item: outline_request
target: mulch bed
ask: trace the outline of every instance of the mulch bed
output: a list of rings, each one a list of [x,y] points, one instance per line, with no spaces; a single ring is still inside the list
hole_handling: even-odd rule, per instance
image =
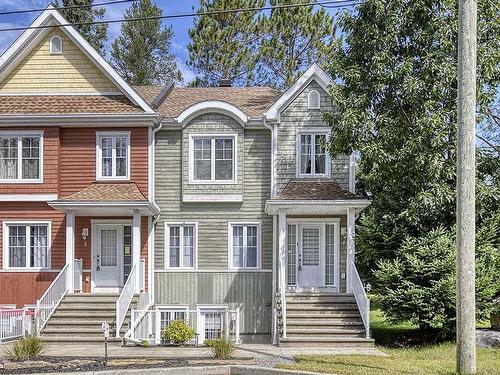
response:
[[[4,359],[4,363],[0,362],[0,374],[27,374],[53,372],[74,372],[124,369],[142,369],[164,367],[182,367],[205,366],[230,365],[246,365],[253,364],[254,360],[246,358],[244,359],[235,358],[228,360],[218,360],[211,358],[167,359],[154,359],[150,358],[144,359],[114,358],[109,358],[106,366],[104,365],[102,357],[83,357],[79,358],[71,357],[46,357],[42,356],[39,360],[16,362]]]

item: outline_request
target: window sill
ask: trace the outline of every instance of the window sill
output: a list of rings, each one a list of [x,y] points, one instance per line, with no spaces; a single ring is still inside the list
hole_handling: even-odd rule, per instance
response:
[[[43,182],[43,180],[42,179],[32,180],[12,179],[2,179],[1,181],[0,179],[0,184],[42,184]]]
[[[243,194],[183,194],[182,198],[183,202],[189,202],[193,203],[202,202],[214,202],[238,203],[243,202]]]
[[[5,268],[1,270],[0,269],[0,273],[38,273],[42,272],[53,273],[60,272],[60,269],[37,268]]]
[[[125,182],[130,181],[130,179],[127,175],[127,177],[98,177],[96,180],[96,182],[112,182],[116,181],[121,182]]]

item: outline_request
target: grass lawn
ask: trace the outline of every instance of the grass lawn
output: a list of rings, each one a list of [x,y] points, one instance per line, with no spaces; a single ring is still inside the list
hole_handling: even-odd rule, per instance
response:
[[[407,325],[388,325],[384,320],[380,311],[376,310],[371,313],[371,321],[372,334],[376,341],[378,348],[390,356],[344,355],[296,356],[297,364],[279,366],[282,368],[330,373],[342,375],[365,375],[369,374],[384,375],[455,375],[455,343],[445,343],[409,348],[389,348],[396,345],[417,331],[415,326]],[[477,348],[478,375],[500,375],[500,349],[487,349]]]

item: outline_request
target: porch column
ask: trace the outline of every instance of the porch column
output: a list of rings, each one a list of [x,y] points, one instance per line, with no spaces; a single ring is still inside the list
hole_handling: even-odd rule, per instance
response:
[[[355,244],[354,240],[355,236],[355,213],[353,208],[347,208],[347,260],[346,265],[347,263],[346,271],[347,275],[346,280],[346,292],[349,293],[352,291],[351,281],[352,273],[352,267],[354,266],[355,256]]]
[[[286,301],[285,297],[286,285],[286,255],[287,251],[286,246],[286,213],[285,209],[281,208],[278,213],[279,238],[278,242],[279,254],[279,273],[278,271],[279,279],[279,288],[281,299],[282,314],[283,328],[283,333],[282,337],[286,339]]]
[[[140,210],[133,210],[132,231],[132,266],[140,267],[141,240],[141,217]],[[137,280],[137,285],[138,289],[140,289],[140,280]],[[137,272],[138,277],[141,272]],[[141,290],[138,290],[135,292],[139,292]]]
[[[75,247],[75,232],[74,234],[75,218],[74,211],[66,211],[66,263],[68,266],[68,276],[67,281],[68,293],[74,293],[74,269]]]
[[[277,216],[273,214],[273,227],[272,234],[273,232],[272,243],[272,304],[272,342],[274,345],[278,345],[278,335],[276,302],[277,282],[278,273],[277,264],[277,243],[276,238],[278,233]]]

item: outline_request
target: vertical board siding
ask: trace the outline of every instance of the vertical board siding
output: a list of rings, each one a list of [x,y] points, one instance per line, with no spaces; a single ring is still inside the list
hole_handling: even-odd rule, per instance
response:
[[[272,273],[258,272],[205,272],[161,272],[156,274],[155,301],[156,305],[188,305],[192,308],[196,308],[196,305],[211,304],[220,304],[227,305],[232,309],[240,307],[240,330],[242,334],[255,334],[270,333],[271,327]]]
[[[60,169],[60,196],[63,197],[70,195],[87,187],[92,183],[96,181],[96,131],[107,131],[109,129],[97,128],[61,128]],[[109,131],[130,131],[130,150],[131,156],[130,164],[131,168],[130,175],[130,182],[135,182],[145,197],[147,197],[148,191],[148,132],[147,128],[114,128]]]
[[[0,85],[0,93],[18,93],[22,92],[37,93],[59,93],[63,92],[80,93],[91,93],[98,94],[120,92],[116,86],[80,49],[61,29],[52,29],[47,34],[9,74]],[[63,54],[50,54],[49,45],[50,38],[55,35],[59,35],[63,42]]]
[[[334,110],[330,96],[321,86],[314,81],[312,81],[290,104],[280,115],[281,120],[278,126],[278,133],[277,138],[278,144],[277,167],[277,182],[278,194],[292,178],[296,178],[296,167],[297,137],[298,131],[309,128],[314,128],[329,127],[322,118],[323,112]],[[346,155],[340,155],[332,160],[331,175],[341,186],[347,189],[349,185],[349,157]],[[308,110],[307,105],[308,95],[311,90],[315,90],[319,92],[320,96],[320,110]]]
[[[58,163],[59,155],[59,127],[31,127],[2,128],[1,131],[17,131],[15,130],[30,131],[43,131],[43,164],[42,168],[43,183],[0,183],[0,194],[32,194],[36,193],[41,194],[54,194],[58,192],[58,179],[59,167]]]
[[[244,164],[243,160],[244,146],[244,132],[242,126],[232,118],[223,114],[209,113],[198,116],[193,119],[185,128],[183,135],[182,163],[183,167],[182,173],[183,179],[183,184],[182,189],[184,193],[242,193]],[[189,141],[190,135],[202,135],[205,134],[220,134],[237,135],[237,161],[236,184],[189,184],[189,170],[190,166],[189,153]]]

